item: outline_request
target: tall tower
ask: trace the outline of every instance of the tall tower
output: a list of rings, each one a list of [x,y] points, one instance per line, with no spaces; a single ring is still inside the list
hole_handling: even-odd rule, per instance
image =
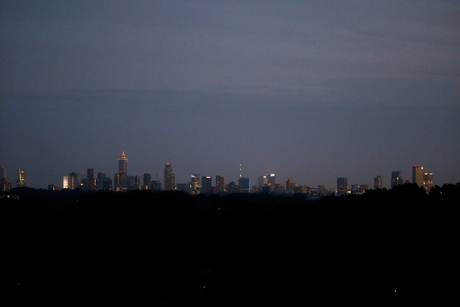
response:
[[[382,189],[383,187],[382,181],[382,177],[380,176],[376,176],[374,179],[374,189]]]
[[[225,180],[223,176],[216,176],[216,186],[217,192],[224,192],[225,190]]]
[[[401,171],[392,171],[391,180],[391,188],[392,188],[398,185],[402,185],[403,184],[403,180],[402,176]]]
[[[26,176],[24,171],[20,169],[19,170],[18,172],[17,187],[25,187],[26,185]]]
[[[412,168],[412,182],[417,184],[419,187],[423,186],[424,182],[424,173],[425,175],[424,166],[422,165],[413,165]]]
[[[433,173],[431,172],[425,172],[424,174],[424,178],[423,185],[426,191],[429,193],[432,187],[434,187]]]
[[[166,163],[164,170],[164,188],[166,191],[175,190],[175,176],[172,170],[172,167],[170,163]]]
[[[122,154],[118,161],[119,161],[118,173],[119,175],[119,190],[123,191],[127,190],[127,169],[128,159],[126,156],[124,151],[122,151]]]
[[[343,177],[339,177],[338,179],[337,177],[337,195],[338,197],[347,195],[348,191],[348,179]]]

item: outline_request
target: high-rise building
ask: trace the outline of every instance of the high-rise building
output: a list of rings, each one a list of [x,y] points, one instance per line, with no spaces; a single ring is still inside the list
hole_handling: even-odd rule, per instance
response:
[[[76,172],[71,172],[69,175],[69,188],[70,190],[74,190],[80,186],[80,183],[78,177],[78,173]]]
[[[216,176],[216,189],[218,193],[226,191],[225,190],[225,181],[223,176]]]
[[[86,184],[86,188],[92,190],[96,189],[95,188],[94,168],[89,168],[87,169]]]
[[[164,188],[166,191],[175,190],[175,176],[172,170],[172,167],[170,163],[166,163],[164,170]]]
[[[378,175],[374,179],[374,189],[382,189],[383,187],[382,181],[382,177]]]
[[[402,185],[403,183],[403,178],[401,172],[402,171],[392,171],[391,180],[391,188],[394,188],[395,186]]]
[[[294,179],[290,178],[286,181],[286,192],[291,194],[294,193],[294,188],[296,187],[296,183],[295,183]]]
[[[263,187],[268,185],[268,180],[267,175],[263,175],[258,177],[258,185],[259,187]]]
[[[118,161],[119,161],[119,165],[118,170],[119,175],[118,186],[115,187],[121,191],[126,191],[128,186],[127,179],[127,171],[128,159],[123,150],[122,154]]]
[[[162,182],[158,180],[153,180],[152,182],[151,180],[150,189],[153,191],[161,191],[162,189]]]
[[[99,172],[97,177],[96,184],[96,190],[104,190],[104,180],[106,176],[106,174],[102,172]]]
[[[151,179],[151,174],[149,173],[144,173],[143,176],[143,188],[144,190],[148,190],[150,189]]]
[[[250,185],[250,179],[245,177],[241,177],[243,178],[239,178],[238,183],[239,187],[239,191],[242,193],[249,193],[251,192]]]
[[[70,189],[70,176],[63,176],[63,189]]]
[[[426,191],[429,193],[432,187],[434,187],[433,173],[431,172],[425,172],[424,174],[424,178],[423,185]]]
[[[25,187],[27,182],[26,179],[26,175],[24,170],[19,169],[18,173],[18,177],[16,185],[18,186],[16,187]]]
[[[8,184],[6,172],[6,167],[4,165],[0,165],[0,191],[8,191]]]
[[[271,175],[266,175],[267,177],[268,185],[273,186],[275,186],[277,182],[277,180],[276,180],[278,175],[276,174],[269,174]]]
[[[360,195],[364,194],[368,187],[367,185],[362,185],[356,184],[351,186],[351,193],[354,195]]]
[[[102,190],[107,191],[111,191],[112,189],[112,179],[109,177],[105,177],[103,180]]]
[[[337,178],[337,195],[338,197],[347,195],[348,191],[348,179],[344,177],[341,177]]]
[[[191,191],[196,194],[196,192],[201,190],[200,175],[198,174],[191,174]]]
[[[7,175],[6,168],[4,165],[0,165],[0,178],[2,178],[6,180],[7,179]]]
[[[201,178],[202,192],[203,193],[210,194],[212,191],[212,177],[208,176],[204,176]]]
[[[423,186],[424,178],[424,173],[425,173],[423,165],[413,165],[412,168],[412,182],[417,184],[420,188],[421,187]]]

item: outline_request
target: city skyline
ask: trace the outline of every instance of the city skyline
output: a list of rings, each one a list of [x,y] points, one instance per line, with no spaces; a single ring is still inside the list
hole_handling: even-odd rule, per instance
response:
[[[216,192],[221,191],[220,185],[234,184],[243,188],[245,192],[250,192],[253,187],[262,187],[268,184],[274,188],[275,183],[281,185],[284,191],[293,192],[289,185],[302,187],[327,189],[331,192],[335,191],[339,197],[353,191],[380,188],[390,189],[395,186],[407,183],[416,183],[420,186],[424,186],[427,190],[436,185],[441,186],[445,184],[453,184],[457,182],[446,182],[440,183],[435,181],[433,172],[427,172],[424,165],[412,165],[412,178],[404,177],[401,171],[392,171],[387,186],[381,175],[375,175],[371,184],[363,182],[348,181],[348,177],[335,177],[336,185],[329,186],[322,183],[311,185],[302,184],[288,175],[286,180],[279,178],[278,174],[271,173],[256,175],[257,180],[251,180],[252,178],[243,174],[243,165],[238,163],[238,174],[235,180],[222,174],[206,174],[202,176],[198,173],[191,173],[187,180],[181,181],[176,180],[176,175],[170,162],[165,163],[163,177],[156,174],[152,177],[152,172],[135,173],[131,174],[127,172],[129,159],[123,150],[118,160],[118,170],[113,177],[106,176],[106,172],[100,171],[95,172],[94,168],[88,168],[84,171],[78,172],[72,171],[62,177],[62,184],[47,183],[45,188],[76,189],[79,182],[84,189],[107,189],[108,186],[115,191],[126,191],[136,186],[140,189],[151,189],[152,184],[158,185],[163,190],[184,190],[184,185],[189,185],[190,191],[197,191],[197,182],[201,191],[201,180],[205,177],[207,181],[204,191],[211,192],[211,187],[217,188]],[[26,174],[24,170],[19,169],[16,185],[11,184],[10,188],[24,186],[35,188],[25,182]],[[11,182],[12,180],[6,176],[7,170],[5,166],[1,164],[1,175],[2,182],[6,180]],[[129,184],[129,178],[137,182]],[[95,176],[97,172],[97,182]],[[218,183],[222,179],[223,183]]]
[[[412,165],[423,165],[434,174],[435,184],[460,182],[460,97],[458,78],[460,70],[460,3],[456,1],[435,1],[333,2],[227,1],[223,3],[201,0],[164,2],[142,1],[80,1],[6,0],[0,2],[0,65],[2,73],[0,87],[0,164],[5,166],[11,179],[20,169],[25,171],[29,186],[46,189],[48,184],[60,185],[61,176],[91,168],[112,178],[118,171],[116,162],[122,150],[130,154],[128,173],[139,175],[148,172],[162,180],[165,162],[172,163],[177,183],[187,182],[190,174],[219,175],[238,183],[240,165],[253,186],[261,174],[277,173],[282,183],[292,177],[300,185],[335,187],[337,177],[347,177],[349,183],[372,187],[375,176],[381,175],[384,187],[390,187],[391,171],[401,171],[403,179],[412,179]]]

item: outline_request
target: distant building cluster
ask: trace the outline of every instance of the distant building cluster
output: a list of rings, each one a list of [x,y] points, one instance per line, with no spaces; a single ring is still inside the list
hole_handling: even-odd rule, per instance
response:
[[[349,186],[347,177],[338,177],[335,191],[331,191],[323,185],[314,188],[297,185],[293,178],[289,178],[284,185],[278,181],[278,175],[273,173],[259,176],[256,184],[251,186],[251,180],[243,176],[241,163],[239,167],[239,177],[237,182],[233,181],[227,182],[223,176],[219,175],[215,176],[214,181],[212,176],[202,176],[196,173],[190,175],[190,181],[183,183],[177,183],[171,163],[165,163],[163,180],[153,179],[150,173],[144,173],[142,177],[135,175],[128,175],[128,159],[124,151],[118,160],[118,171],[111,177],[100,171],[96,176],[93,168],[88,168],[86,173],[71,172],[62,178],[62,188],[54,185],[48,185],[49,190],[67,189],[72,190],[79,189],[86,190],[117,191],[141,190],[164,191],[182,191],[193,195],[204,194],[237,193],[303,194],[311,198],[319,198],[333,194],[339,197],[350,194],[361,195],[370,188],[365,184],[354,184]],[[412,165],[412,179],[403,179],[401,171],[391,171],[391,188],[406,183],[415,183],[429,192],[434,185],[433,172],[426,172],[423,165]],[[5,166],[0,165],[0,191],[9,191],[12,187],[12,182],[8,181]],[[27,178],[24,170],[19,169],[15,187],[27,187]],[[379,175],[374,178],[374,189],[380,189],[384,188],[382,177]]]

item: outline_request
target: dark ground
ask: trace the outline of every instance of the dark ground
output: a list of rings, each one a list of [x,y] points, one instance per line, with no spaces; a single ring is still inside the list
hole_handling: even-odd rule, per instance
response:
[[[409,185],[388,191],[370,191],[360,197],[337,198],[327,197],[318,201],[308,201],[302,198],[267,195],[190,196],[178,193],[141,191],[122,193],[51,192],[32,190],[16,190],[22,200],[1,199],[2,247],[2,290],[19,305],[34,303],[57,304],[115,303],[155,305],[171,304],[186,305],[212,305],[271,304],[296,305],[338,303],[392,306],[398,303],[409,304],[455,298],[458,290],[450,280],[458,278],[455,272],[458,216],[455,209],[460,195],[460,185],[445,186],[427,195],[415,186]]]

